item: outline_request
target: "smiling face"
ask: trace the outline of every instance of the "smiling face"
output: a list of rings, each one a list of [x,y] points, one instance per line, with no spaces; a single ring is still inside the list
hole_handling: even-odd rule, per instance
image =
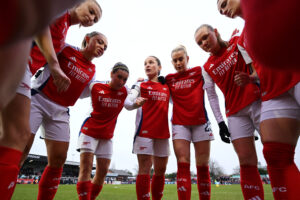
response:
[[[178,73],[182,73],[182,72],[186,71],[187,67],[187,65],[189,58],[183,50],[177,50],[179,51],[174,51],[171,56],[172,58],[172,63],[175,69]]]
[[[91,59],[93,58],[102,56],[107,48],[107,40],[105,36],[99,33],[99,34],[89,37],[90,36],[86,36],[86,45],[84,49],[87,55],[88,54]]]
[[[145,60],[144,64],[145,72],[149,80],[153,79],[154,77],[158,76],[160,69],[161,71],[161,67],[160,65],[156,59],[155,57],[150,56]]]
[[[221,14],[231,18],[235,18],[237,16],[242,16],[240,4],[240,0],[218,0],[218,9]]]
[[[215,54],[221,49],[221,47],[218,41],[217,36],[218,33],[216,29],[212,30],[205,26],[202,26],[195,34],[195,40],[199,47],[205,51],[210,53]]]
[[[93,0],[88,0],[78,6],[75,10],[75,12],[79,22],[79,24],[85,27],[91,26],[95,23],[97,23],[100,18],[102,14],[101,10],[97,3]]]

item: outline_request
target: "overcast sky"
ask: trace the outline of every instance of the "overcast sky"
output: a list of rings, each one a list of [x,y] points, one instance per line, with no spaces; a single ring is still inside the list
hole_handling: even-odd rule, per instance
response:
[[[144,68],[143,64],[146,57],[150,55],[158,56],[162,63],[162,75],[175,72],[172,64],[170,55],[173,48],[180,44],[184,45],[187,49],[190,58],[189,67],[202,66],[205,62],[209,55],[200,49],[194,41],[194,31],[203,23],[209,24],[218,29],[223,39],[228,40],[235,28],[242,30],[244,24],[242,18],[230,19],[219,14],[217,10],[216,0],[110,0],[98,0],[103,10],[103,15],[100,21],[92,27],[87,28],[76,26],[70,28],[67,37],[67,43],[80,47],[82,39],[87,32],[98,31],[106,35],[108,39],[108,49],[102,57],[92,60],[97,66],[97,80],[110,80],[110,71],[115,63],[120,61],[126,64],[130,70],[130,74],[127,84],[130,88],[139,77],[145,77]],[[111,164],[111,167],[118,169],[127,169],[135,174],[137,167],[137,162],[136,155],[132,154],[132,147],[135,128],[135,119],[136,111],[128,111],[123,109],[119,116],[115,131],[114,142],[114,151]],[[217,161],[227,174],[233,173],[233,168],[239,167],[238,159],[231,144],[225,144],[220,140],[218,127],[206,97],[206,107],[215,138],[211,146],[211,159]],[[90,99],[88,98],[83,100],[79,100],[74,107],[71,108],[70,114],[71,140],[67,160],[79,161],[79,154],[76,150],[77,140],[81,124],[91,111],[91,106]],[[36,138],[31,153],[46,155],[45,145],[42,139]],[[177,171],[177,165],[171,141],[170,139],[171,154],[167,168],[167,173],[171,173]],[[262,146],[259,140],[256,144],[259,162],[265,166],[265,161],[262,154]],[[196,172],[193,146],[191,148],[191,171]],[[221,109],[225,118],[224,107],[224,99],[222,93],[218,92]],[[299,144],[296,150],[296,164],[300,166]],[[170,106],[169,119],[171,116],[171,108]]]

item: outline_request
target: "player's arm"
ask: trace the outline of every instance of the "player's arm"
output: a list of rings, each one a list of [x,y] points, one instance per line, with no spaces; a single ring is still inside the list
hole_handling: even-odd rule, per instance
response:
[[[36,35],[35,40],[36,43],[43,54],[45,58],[48,63],[48,66],[51,74],[53,78],[53,83],[56,85],[58,92],[66,91],[71,83],[70,79],[68,78],[62,70],[60,66],[54,49],[51,35],[49,26]]]
[[[131,89],[124,103],[124,107],[128,110],[132,110],[140,107],[145,103],[147,99],[142,97],[140,97],[140,88],[139,84],[135,84]]]
[[[203,88],[206,91],[210,105],[214,115],[219,127],[219,133],[221,138],[223,142],[228,143],[230,143],[230,134],[226,124],[224,121],[222,114],[220,110],[218,95],[216,93],[215,88],[215,84],[214,82],[208,74],[203,70],[204,85]]]

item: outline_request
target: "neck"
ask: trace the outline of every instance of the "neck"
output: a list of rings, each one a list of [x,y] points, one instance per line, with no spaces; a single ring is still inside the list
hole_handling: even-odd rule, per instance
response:
[[[84,50],[86,49],[81,49],[80,51],[87,60],[92,61],[94,57],[95,56],[93,56],[86,51]]]
[[[212,55],[216,55],[221,51],[222,47],[220,44],[211,52]]]
[[[70,10],[71,24],[72,25],[74,25],[79,24],[79,20],[75,11],[76,9],[77,8],[73,8]]]
[[[153,77],[148,77],[150,81],[155,82],[160,82],[158,80],[158,76],[157,75]]]

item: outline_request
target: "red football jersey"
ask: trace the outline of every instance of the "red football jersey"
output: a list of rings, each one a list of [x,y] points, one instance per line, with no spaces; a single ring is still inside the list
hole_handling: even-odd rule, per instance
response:
[[[182,73],[178,73],[170,74],[166,76],[166,82],[170,90],[171,95],[173,103],[173,110],[172,123],[179,125],[196,125],[203,124],[207,122],[207,116],[206,111],[204,105],[204,93],[203,86],[204,82],[203,80],[201,67],[196,67],[189,69]]]
[[[205,63],[204,68],[209,75],[212,79],[218,86],[223,93],[225,97],[225,101],[226,113],[227,116],[234,114],[242,109],[260,98],[260,94],[259,87],[256,85],[251,83],[243,87],[238,86],[234,81],[235,72],[238,71],[245,72],[250,74],[250,68],[246,64],[238,48],[239,36],[234,35],[229,42],[228,47],[222,48],[218,54],[210,56],[207,62]]]
[[[53,43],[54,49],[56,53],[60,52],[63,47],[64,47],[66,38],[67,32],[71,24],[71,20],[69,12],[68,12],[63,15],[57,19],[55,21],[51,26],[50,24],[50,29]],[[37,45],[34,45],[31,50],[29,64],[32,74],[35,74],[37,70],[44,66],[47,62],[44,57],[39,48]]]
[[[88,85],[94,76],[95,72],[95,65],[85,58],[79,50],[74,48],[70,46],[67,46],[57,55],[60,66],[64,72],[71,80],[71,84],[66,92],[57,93],[57,87],[54,85],[52,76],[50,74],[48,67],[45,67],[44,72],[38,76],[37,80],[33,84],[33,88],[37,89],[41,91],[50,99],[60,105],[65,106],[70,106],[74,105],[77,100],[80,96],[83,91]]]
[[[160,83],[150,81],[139,83],[135,86],[135,88],[140,91],[140,96],[148,99],[143,106],[138,109],[137,118],[137,130],[136,135],[142,137],[157,139],[166,139],[170,137],[168,122],[168,111],[170,94],[169,89],[167,85],[163,85]]]
[[[295,71],[295,72],[288,71],[283,69],[284,70],[270,68],[268,67],[264,67],[255,62],[253,62],[253,65],[258,75],[260,82],[261,97],[262,101],[266,101],[274,98],[286,92],[296,85],[300,80],[300,72]],[[245,32],[244,30],[239,40],[239,45],[243,47],[244,49],[248,50],[247,47],[245,40]],[[251,59],[248,54],[249,60],[249,62],[252,62],[252,59]]]
[[[245,20],[245,26],[248,49],[247,49],[254,61],[265,67],[285,69],[284,70],[289,69],[300,72],[299,62],[298,58],[299,54],[300,39],[299,35],[300,29],[300,17],[299,12],[300,4],[300,0],[290,0],[286,1],[282,0],[278,0],[274,1],[270,0],[242,0],[241,3],[243,13],[243,17]]]
[[[106,139],[110,139],[113,137],[114,131],[118,116],[122,109],[126,98],[128,93],[126,87],[123,87],[119,90],[114,90],[107,84],[99,83],[92,84],[91,90],[91,94],[92,104],[93,110],[90,117],[86,120],[81,129],[81,132],[87,135],[95,138]]]

